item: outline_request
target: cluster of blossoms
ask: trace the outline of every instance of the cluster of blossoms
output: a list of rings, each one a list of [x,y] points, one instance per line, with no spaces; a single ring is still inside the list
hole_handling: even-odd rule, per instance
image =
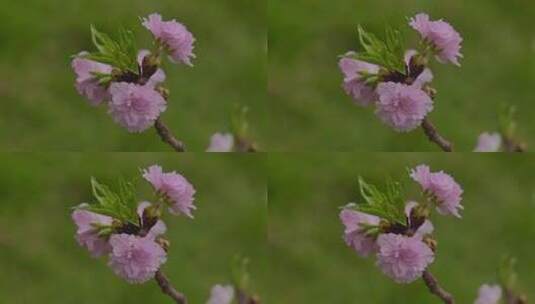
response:
[[[124,221],[109,215],[104,215],[91,211],[90,205],[86,204],[79,205],[72,214],[72,218],[77,227],[76,238],[81,247],[85,247],[93,257],[107,256],[109,260],[108,264],[116,274],[130,283],[143,283],[153,278],[158,270],[166,261],[169,242],[162,236],[166,231],[166,225],[161,219],[162,211],[166,205],[171,214],[177,215],[182,214],[192,218],[191,211],[195,209],[194,200],[195,189],[184,177],[175,172],[164,173],[160,166],[154,165],[143,171],[143,178],[152,185],[158,197],[158,201],[154,203],[143,201],[138,204],[135,212],[137,216],[135,221]]]
[[[421,38],[419,50],[407,50],[403,58],[398,59],[404,61],[404,71],[390,69],[379,64],[361,60],[359,54],[354,52],[348,52],[339,60],[339,66],[344,76],[343,85],[345,92],[353,98],[357,104],[364,106],[375,105],[377,116],[387,125],[400,132],[408,132],[420,126],[425,118],[433,109],[433,98],[436,91],[428,85],[433,79],[433,74],[427,66],[430,56],[434,56],[440,63],[451,63],[460,67],[459,61],[462,38],[458,32],[449,24],[443,20],[431,21],[427,14],[419,14],[410,20],[410,26],[420,34]],[[394,56],[403,56],[396,54],[390,54]]]
[[[412,201],[407,202],[404,207],[404,217],[403,221],[393,222],[378,216],[359,211],[358,205],[350,204],[343,208],[340,214],[340,219],[345,227],[344,236],[345,243],[363,257],[367,257],[372,254],[376,256],[379,268],[389,277],[399,283],[409,283],[421,277],[426,269],[434,260],[434,252],[436,248],[436,242],[432,236],[434,228],[429,218],[430,208],[434,205],[440,214],[460,217],[458,209],[462,209],[461,200],[462,189],[451,176],[443,172],[430,172],[429,167],[421,164],[411,171],[411,176],[422,188],[425,198],[423,202],[419,203]]]
[[[88,99],[89,103],[95,107],[105,102],[108,106],[108,113],[113,117],[114,121],[125,128],[130,132],[142,132],[150,128],[166,109],[166,98],[168,91],[162,85],[166,78],[164,71],[160,68],[162,52],[167,52],[172,62],[180,62],[192,67],[191,59],[195,57],[193,51],[195,39],[185,26],[175,20],[169,21],[163,21],[161,16],[157,14],[152,14],[143,20],[143,26],[151,32],[155,39],[155,51],[141,50],[137,52],[137,67],[128,70],[115,66],[109,62],[99,62],[86,52],[79,53],[72,61],[72,67],[77,76],[75,85],[79,93]],[[127,50],[120,50],[114,49],[118,53],[119,58],[128,57]],[[99,46],[100,50],[106,46]],[[107,54],[112,51],[106,50]]]

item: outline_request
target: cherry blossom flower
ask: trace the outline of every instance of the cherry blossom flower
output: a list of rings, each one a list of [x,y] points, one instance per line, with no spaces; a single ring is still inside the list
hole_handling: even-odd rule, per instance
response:
[[[365,83],[362,77],[362,73],[373,74],[377,74],[379,71],[379,66],[359,60],[351,58],[350,56],[355,53],[349,52],[339,61],[339,66],[344,76],[343,87],[346,93],[352,97],[356,103],[362,106],[366,106],[376,101],[378,98],[373,87]]]
[[[174,63],[179,61],[187,65],[192,66],[191,59],[196,57],[194,56],[193,51],[195,39],[191,32],[182,24],[174,20],[168,21],[163,21],[161,15],[157,14],[152,14],[143,19],[143,26],[150,30],[154,36],[159,42],[164,44],[170,53],[170,57]]]
[[[72,218],[78,228],[76,234],[76,239],[80,245],[88,249],[88,250],[93,257],[99,257],[108,253],[111,249],[108,243],[108,240],[98,235],[98,231],[97,226],[110,226],[113,220],[111,217],[95,213],[81,209],[77,209],[72,214]]]
[[[420,34],[425,41],[432,44],[437,51],[436,56],[437,60],[442,63],[450,62],[460,67],[459,58],[463,57],[461,53],[460,53],[462,38],[458,32],[448,23],[442,20],[434,21],[430,21],[429,15],[421,13],[410,19],[410,26],[420,33]]]
[[[206,152],[232,152],[234,145],[234,137],[232,134],[228,133],[216,133],[211,136],[210,143],[209,147],[207,148]]]
[[[449,175],[441,171],[432,173],[427,165],[419,165],[411,171],[410,175],[412,179],[419,183],[423,190],[436,198],[438,204],[437,211],[442,214],[446,215],[450,214],[460,218],[459,210],[463,210],[463,206],[460,204],[463,191],[459,184]]]
[[[502,296],[502,290],[500,286],[498,285],[493,285],[483,284],[479,289],[478,293],[478,297],[475,301],[474,304],[498,304]]]
[[[128,282],[134,284],[138,284],[143,283],[153,278],[162,264],[166,262],[166,252],[155,242],[150,238],[126,234],[117,234],[112,235],[109,242],[112,248],[109,258],[109,265],[117,275],[124,279]]]
[[[143,171],[143,178],[150,182],[156,191],[166,196],[171,201],[171,205],[169,209],[170,212],[176,215],[183,214],[193,219],[192,210],[196,209],[196,207],[193,203],[194,199],[195,189],[186,178],[174,171],[163,173],[161,166],[153,165]]]
[[[122,126],[126,128],[129,132],[136,133],[143,132],[152,126],[160,115],[166,110],[166,102],[164,98],[150,86],[144,86],[131,83],[119,82],[111,85],[109,90],[112,96],[109,106],[109,112],[115,121]]]
[[[379,96],[379,100],[376,104],[377,107],[376,112],[377,116],[386,124],[400,132],[407,132],[419,127],[427,114],[433,110],[433,101],[425,92],[418,88],[400,83],[387,82],[385,83],[380,83],[377,88],[377,92]]]
[[[72,60],[72,67],[77,76],[76,83],[75,85],[77,90],[82,96],[86,97],[91,105],[96,106],[109,99],[110,96],[106,87],[100,84],[94,74],[94,73],[111,74],[113,68],[109,65],[83,58],[88,53],[82,52]]]
[[[363,257],[366,257],[377,251],[377,246],[374,238],[366,235],[363,231],[362,224],[371,225],[378,225],[380,220],[377,216],[372,215],[345,208],[340,212],[340,218],[344,226],[345,226],[344,237],[346,244],[354,249],[356,253]]]
[[[381,268],[384,273],[398,283],[409,283],[421,277],[426,268],[434,261],[434,252],[423,242],[418,238],[396,234],[388,233],[379,236],[377,242],[379,249],[377,256],[377,265]]]
[[[234,297],[235,292],[233,286],[229,285],[223,285],[217,284],[212,287],[210,297],[206,304],[231,304]]]
[[[484,132],[479,136],[477,145],[475,149],[474,148],[474,152],[499,152],[500,148],[502,144],[502,138],[500,134],[498,133],[490,133]]]

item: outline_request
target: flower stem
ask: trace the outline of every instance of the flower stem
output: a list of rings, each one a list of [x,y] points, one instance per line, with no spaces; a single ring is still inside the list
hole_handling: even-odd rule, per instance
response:
[[[174,136],[166,125],[162,122],[161,118],[158,118],[156,121],[154,126],[158,134],[162,140],[163,141],[168,144],[177,152],[185,152],[185,145]]]
[[[425,134],[430,141],[436,144],[445,152],[453,152],[453,146],[450,141],[449,141],[443,137],[439,134],[436,128],[426,116],[423,121],[421,126]]]
[[[435,295],[443,301],[444,303],[449,304],[453,304],[456,302],[455,301],[452,295],[446,291],[441,287],[440,286],[436,278],[427,270],[425,270],[423,274],[422,278],[430,292]]]
[[[160,287],[163,293],[167,295],[173,299],[177,304],[186,304],[188,303],[186,298],[185,295],[177,291],[171,284],[168,279],[165,275],[161,270],[156,271],[155,279],[156,281]]]

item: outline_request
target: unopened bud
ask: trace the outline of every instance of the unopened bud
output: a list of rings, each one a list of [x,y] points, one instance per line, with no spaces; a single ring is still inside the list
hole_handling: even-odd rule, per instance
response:
[[[427,237],[424,237],[423,242],[434,252],[435,252],[438,244],[438,242],[434,239],[429,236],[425,236]]]
[[[170,245],[170,241],[161,237],[160,237],[156,239],[156,243],[160,245],[166,252],[168,252]]]

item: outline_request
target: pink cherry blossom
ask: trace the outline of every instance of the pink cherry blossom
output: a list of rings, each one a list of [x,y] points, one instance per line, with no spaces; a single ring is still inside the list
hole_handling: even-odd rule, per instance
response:
[[[109,265],[117,275],[124,279],[128,282],[134,284],[140,284],[152,279],[162,264],[166,262],[166,252],[153,240],[149,238],[126,234],[116,234],[112,235],[109,242],[112,248],[109,258]]]
[[[502,290],[500,286],[498,285],[493,285],[483,284],[479,289],[478,293],[478,297],[475,301],[474,304],[498,304],[502,296]]]
[[[210,143],[209,147],[207,148],[206,152],[230,152],[233,150],[234,144],[234,137],[232,134],[228,133],[216,133],[211,136]]]
[[[437,211],[442,214],[446,215],[450,214],[460,218],[459,210],[463,210],[463,206],[460,204],[463,191],[459,184],[449,175],[441,171],[432,173],[427,165],[420,165],[411,171],[410,175],[412,179],[419,183],[423,190],[431,194],[438,202]]]
[[[385,83],[380,83],[377,88],[377,92],[379,95],[379,99],[375,106],[377,106],[376,113],[383,122],[400,132],[407,132],[419,127],[427,114],[433,110],[433,101],[425,92],[418,88],[400,83],[387,82]]]
[[[344,226],[345,226],[344,237],[346,244],[354,249],[356,253],[363,257],[367,257],[370,253],[375,253],[377,250],[375,239],[364,234],[362,224],[373,225],[378,225],[380,221],[378,217],[350,209],[344,208],[340,214],[340,218]]]
[[[356,103],[362,106],[366,106],[376,101],[378,97],[373,87],[365,83],[362,79],[362,73],[375,74],[379,73],[379,66],[352,58],[353,52],[348,52],[339,62],[339,66],[344,76],[343,87],[346,93],[353,98]]]
[[[475,149],[474,148],[474,152],[499,152],[502,142],[502,138],[500,134],[498,133],[490,133],[484,132],[479,136],[477,145]]]
[[[408,237],[403,235],[388,233],[379,236],[377,242],[379,249],[377,255],[377,265],[381,268],[384,273],[398,283],[409,283],[421,277],[426,268],[434,261],[434,253],[421,239],[413,237]]]
[[[72,218],[78,228],[76,234],[76,239],[80,245],[88,249],[88,250],[93,257],[98,257],[107,254],[111,249],[108,243],[108,240],[103,237],[98,236],[98,232],[97,225],[102,226],[110,226],[113,220],[111,217],[95,213],[81,209],[77,209],[72,214]]]
[[[153,165],[143,171],[143,178],[150,182],[156,191],[161,194],[166,196],[170,200],[172,204],[169,209],[170,212],[176,215],[183,214],[193,219],[192,211],[197,207],[193,204],[194,200],[194,195],[196,191],[186,178],[174,171],[163,173],[161,166]]]
[[[98,80],[93,73],[111,74],[113,68],[109,65],[83,58],[88,53],[82,52],[72,60],[72,67],[77,76],[76,83],[75,85],[77,90],[82,96],[86,97],[91,105],[96,106],[100,104],[101,102],[109,99],[109,94],[106,87],[99,84]]]
[[[459,58],[463,57],[461,53],[460,53],[462,38],[458,32],[448,23],[442,20],[434,21],[430,21],[429,15],[421,13],[410,19],[410,26],[420,33],[423,39],[432,44],[439,51],[436,55],[437,60],[442,63],[450,62],[460,67]]]
[[[206,304],[231,304],[235,294],[234,287],[231,285],[223,285],[217,284],[212,287],[210,297]]]
[[[143,86],[131,83],[121,82],[110,85],[110,91],[112,98],[109,104],[109,112],[115,121],[122,126],[126,128],[129,132],[136,133],[142,132],[151,127],[162,112],[166,111],[166,102],[164,98],[150,86]]]
[[[157,14],[152,14],[143,19],[143,26],[150,30],[155,37],[159,42],[163,43],[170,52],[170,58],[175,62],[180,61],[187,65],[192,66],[191,58],[195,58],[193,51],[195,39],[192,34],[184,25],[174,20],[168,21],[163,21],[161,15]]]

